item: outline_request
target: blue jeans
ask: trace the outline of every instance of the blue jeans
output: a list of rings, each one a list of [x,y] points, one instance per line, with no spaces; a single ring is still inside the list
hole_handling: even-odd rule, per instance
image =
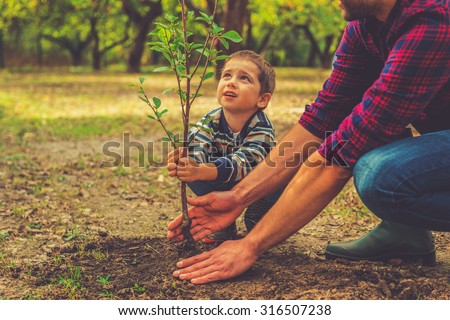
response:
[[[354,180],[356,188],[364,204],[376,215],[382,219],[436,231],[450,231],[450,129],[438,132],[426,134],[419,137],[403,139],[368,152],[357,163],[354,170]]]

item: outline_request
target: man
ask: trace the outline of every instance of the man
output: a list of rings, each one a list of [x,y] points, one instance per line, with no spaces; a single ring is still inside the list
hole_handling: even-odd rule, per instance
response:
[[[360,198],[383,222],[360,240],[327,245],[326,253],[327,258],[378,259],[394,257],[416,257],[431,265],[435,259],[435,249],[430,230],[450,231],[450,23],[449,0],[341,0],[339,4],[345,19],[349,21],[337,52],[333,71],[314,103],[307,107],[299,122],[283,139],[264,162],[229,192],[215,193],[190,200],[192,224],[191,231],[196,241],[231,224],[247,206],[287,183],[286,189],[276,204],[245,238],[237,241],[228,241],[215,249],[178,262],[173,276],[199,284],[230,278],[243,273],[267,250],[286,239],[313,219],[337,195],[352,175]],[[169,224],[169,238],[181,240],[180,229],[181,216]],[[406,127],[410,124],[421,133],[420,137],[409,137]],[[320,144],[319,148],[306,159],[311,143]],[[296,161],[303,164],[299,167],[291,164]]]

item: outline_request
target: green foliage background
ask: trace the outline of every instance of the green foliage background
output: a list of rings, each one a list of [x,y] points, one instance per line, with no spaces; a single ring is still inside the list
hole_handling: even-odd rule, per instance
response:
[[[76,46],[89,39],[90,33],[90,19],[97,18],[97,27],[100,37],[100,47],[106,47],[123,38],[126,33],[130,38],[107,52],[102,59],[102,68],[123,70],[137,30],[136,24],[126,22],[130,19],[123,10],[123,1],[129,2],[138,12],[144,13],[150,2],[161,2],[163,13],[154,21],[163,21],[164,13],[179,14],[178,0],[0,0],[0,49],[3,53],[3,60],[0,52],[0,68],[32,66],[36,65],[49,66],[70,66],[73,62],[69,51],[52,39],[66,39],[72,46]],[[308,27],[321,50],[327,50],[325,67],[329,62],[329,56],[335,50],[345,24],[335,0],[249,0],[248,7],[249,22],[245,24],[242,32],[244,48],[254,50],[261,53],[276,66],[324,66],[318,56],[311,58],[311,42],[299,26]],[[144,66],[163,63],[161,56],[146,49],[141,61]],[[92,41],[83,51],[81,65],[89,67],[92,62],[91,52]],[[206,11],[208,0],[191,0],[192,5]],[[217,12],[224,15],[229,0],[219,0]],[[330,49],[326,48],[326,37],[333,37]]]

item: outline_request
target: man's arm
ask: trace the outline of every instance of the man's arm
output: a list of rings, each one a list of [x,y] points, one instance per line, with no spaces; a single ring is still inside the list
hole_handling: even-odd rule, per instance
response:
[[[339,193],[351,176],[351,171],[337,166],[327,166],[325,159],[316,151],[301,168],[289,184],[280,199],[247,236],[242,240],[226,242],[214,250],[183,260],[177,263],[179,270],[175,271],[173,275],[183,280],[190,280],[195,284],[202,284],[234,277],[246,271],[262,254],[275,245],[283,241],[305,225],[321,212],[324,207]]]
[[[277,146],[273,149],[261,164],[256,167],[252,172],[233,189],[236,196],[243,205],[245,207],[262,198],[268,195],[272,192],[287,184],[297,172],[302,164],[312,152],[314,152],[323,140],[309,132],[301,125],[297,123],[283,138]]]
[[[275,190],[287,184],[297,172],[302,163],[320,144],[322,140],[311,133],[297,123],[270,153],[264,162],[260,163],[254,170],[229,192],[214,192],[198,198],[188,199],[189,204],[196,206],[189,210],[189,215],[192,221],[191,228],[191,233],[196,241],[200,240],[223,227],[238,218],[242,211],[252,203],[268,195]],[[172,239],[183,240],[180,227],[182,219],[181,214],[170,223],[168,237]]]

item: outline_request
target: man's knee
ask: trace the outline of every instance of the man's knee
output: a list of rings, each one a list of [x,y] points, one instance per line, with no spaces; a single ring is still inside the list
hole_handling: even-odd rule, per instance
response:
[[[392,175],[391,159],[376,150],[374,150],[362,156],[355,166],[353,174],[355,187],[361,199],[366,206],[380,218],[384,218],[383,215],[389,210],[385,210],[394,204],[393,193],[395,189],[395,176]]]

